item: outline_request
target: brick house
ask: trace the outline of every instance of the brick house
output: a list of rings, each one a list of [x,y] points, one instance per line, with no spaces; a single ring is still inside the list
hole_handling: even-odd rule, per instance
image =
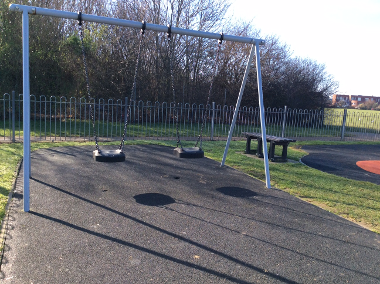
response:
[[[358,106],[359,105],[369,100],[371,100],[375,102],[380,104],[380,97],[370,96],[354,95],[350,95],[334,94],[332,97],[332,105],[335,106],[338,102],[342,101],[346,102],[346,107],[350,107],[357,108]]]

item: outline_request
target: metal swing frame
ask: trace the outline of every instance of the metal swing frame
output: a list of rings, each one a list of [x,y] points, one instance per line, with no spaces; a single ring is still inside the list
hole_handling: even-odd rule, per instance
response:
[[[30,185],[29,181],[31,176],[30,141],[30,85],[29,62],[29,15],[40,15],[77,20],[79,15],[74,12],[70,12],[24,5],[12,4],[9,7],[10,11],[22,13],[22,38],[23,60],[23,123],[24,138],[23,149],[23,169],[24,173],[23,182],[23,208],[26,213],[30,210]],[[260,112],[262,139],[266,142],[265,114],[264,110],[261,73],[260,54],[260,46],[265,44],[265,40],[252,38],[229,35],[224,34],[224,40],[237,42],[251,44],[252,46],[236,105],[221,165],[224,166],[237,117],[238,112],[245,86],[247,81],[251,63],[256,56],[256,65]],[[141,29],[141,22],[92,15],[82,14],[82,21],[94,22],[129,27],[137,29]],[[177,34],[213,39],[219,39],[221,34],[179,28],[175,27],[171,27],[171,32]],[[146,30],[152,30],[160,32],[167,32],[168,28],[166,26],[146,23]],[[268,156],[264,154],[264,158],[266,181],[266,187],[270,188],[270,180]],[[267,145],[263,142],[263,152],[267,154]]]

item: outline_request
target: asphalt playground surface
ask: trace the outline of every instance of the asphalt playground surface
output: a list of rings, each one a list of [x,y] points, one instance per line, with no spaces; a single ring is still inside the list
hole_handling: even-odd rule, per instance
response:
[[[309,153],[307,156],[303,157],[301,161],[305,164],[309,166],[328,173],[355,180],[366,181],[380,185],[380,175],[378,174],[372,173],[365,170],[355,164],[359,161],[380,161],[380,145],[362,145],[359,144],[355,145],[332,145],[310,146],[303,146],[302,149]]]
[[[126,162],[106,163],[94,162],[92,158],[92,147],[70,147],[39,150],[32,153],[32,176],[30,181],[31,211],[25,214],[22,209],[23,193],[22,185],[23,171],[18,177],[15,191],[9,208],[8,229],[1,268],[0,282],[20,284],[55,283],[290,283],[380,283],[380,235],[372,232],[279,190],[265,188],[265,184],[229,167],[221,168],[217,162],[207,159],[179,159],[174,156],[171,148],[159,146],[129,146],[125,148]]]

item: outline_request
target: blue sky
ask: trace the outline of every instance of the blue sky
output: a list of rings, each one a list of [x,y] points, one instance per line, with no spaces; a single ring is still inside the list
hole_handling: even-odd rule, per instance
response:
[[[252,24],[261,31],[262,38],[266,35],[277,35],[282,42],[290,46],[294,56],[309,58],[325,65],[328,73],[334,76],[335,80],[339,82],[338,93],[356,95],[369,95],[380,96],[380,0],[320,0],[316,1],[308,0],[231,0],[232,4],[228,14],[236,19],[252,20]]]

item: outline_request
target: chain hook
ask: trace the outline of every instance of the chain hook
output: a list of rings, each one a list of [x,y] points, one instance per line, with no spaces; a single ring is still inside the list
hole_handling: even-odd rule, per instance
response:
[[[171,25],[169,25],[171,24],[167,25],[168,29],[167,34],[168,39],[171,39]]]
[[[82,26],[82,12],[78,12],[78,20],[77,18],[78,22],[78,25],[81,26]]]
[[[223,32],[219,35],[221,35],[218,41],[219,44],[223,44],[222,43],[224,39],[224,35]]]
[[[144,35],[145,33],[146,25],[146,21],[142,21],[142,23],[141,34]]]

